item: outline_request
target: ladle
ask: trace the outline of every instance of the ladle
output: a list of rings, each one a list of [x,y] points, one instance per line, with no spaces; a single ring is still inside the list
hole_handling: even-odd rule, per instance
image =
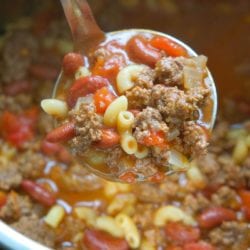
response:
[[[74,50],[83,54],[87,54],[90,49],[93,48],[106,38],[106,36],[118,36],[124,34],[124,32],[149,33],[155,35],[163,36],[168,38],[172,40],[181,46],[185,48],[190,56],[197,56],[196,52],[189,47],[188,45],[177,39],[167,34],[151,30],[141,29],[120,30],[113,32],[105,33],[100,29],[95,20],[93,16],[90,8],[86,0],[61,0],[65,15],[69,25],[72,33],[74,46]],[[209,129],[212,130],[215,122],[217,110],[217,94],[215,84],[212,76],[209,70],[207,68],[207,77],[205,81],[211,90],[211,97],[213,100],[213,104],[209,119],[207,123]],[[114,181],[120,181],[116,176],[110,173],[106,173],[98,170],[88,165],[85,166],[92,172],[106,179]],[[62,81],[63,75],[62,70],[56,82],[53,92],[53,97],[57,97],[57,91]],[[175,172],[171,170],[165,173],[167,175],[173,174]],[[138,182],[145,181],[144,177],[137,179]]]

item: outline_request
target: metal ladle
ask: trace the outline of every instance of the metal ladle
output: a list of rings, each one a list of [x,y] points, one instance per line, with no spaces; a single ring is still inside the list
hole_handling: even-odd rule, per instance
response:
[[[121,30],[113,32],[105,33],[100,29],[95,20],[92,13],[90,8],[86,0],[60,0],[63,7],[66,18],[71,30],[73,38],[73,42],[75,51],[85,54],[104,40],[106,36],[118,36],[124,34],[124,32],[144,33],[162,36],[166,37],[175,42],[186,49],[186,50],[190,56],[197,56],[197,53],[193,50],[186,44],[176,38],[166,34],[159,32],[151,30],[143,29],[137,29]],[[216,119],[217,107],[217,93],[214,80],[209,70],[207,68],[207,76],[205,80],[206,83],[211,90],[211,97],[213,101],[212,109],[206,123],[209,130],[211,131],[214,125]],[[117,177],[111,173],[108,174],[104,172],[98,170],[86,164],[86,166],[89,170],[97,175],[109,180],[116,181],[120,181]],[[63,77],[63,73],[62,70],[56,82],[53,92],[53,97],[56,97],[57,93],[59,87]],[[173,174],[175,171],[172,170],[165,173],[167,175]],[[146,180],[144,178],[140,178],[138,182]]]

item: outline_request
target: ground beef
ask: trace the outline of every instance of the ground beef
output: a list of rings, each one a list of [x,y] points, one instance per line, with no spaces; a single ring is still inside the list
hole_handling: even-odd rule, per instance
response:
[[[229,249],[233,250],[248,249],[245,247],[250,246],[250,229],[247,223],[239,222],[225,222],[219,227],[214,229],[209,233],[209,237],[211,241],[211,243],[220,247],[219,249],[225,250]]]
[[[153,184],[149,183],[142,183],[133,186],[133,191],[138,199],[138,200],[142,202],[153,203],[160,203],[165,200],[166,200],[166,196],[164,192],[163,191],[159,189],[158,185]]]
[[[137,87],[138,85],[139,87],[149,89],[153,87],[155,78],[155,71],[148,67],[144,67],[146,68],[144,69],[135,77],[134,81]]]
[[[21,94],[17,95],[13,97],[0,94],[0,114],[5,111],[7,110],[11,112],[15,112],[17,113],[21,112],[26,109],[30,107],[32,103],[33,99],[31,95]]]
[[[35,215],[31,215],[33,216],[23,216],[19,221],[12,224],[11,223],[11,227],[30,238],[45,245],[49,247],[54,247],[55,243],[55,234],[54,230],[50,228],[41,220]]]
[[[136,159],[136,161],[134,167],[134,171],[139,175],[146,176],[150,176],[156,174],[158,171],[158,169],[156,165],[155,164],[154,159],[150,158],[152,157],[148,157],[146,158],[140,159]]]
[[[155,85],[152,90],[152,94],[151,103],[152,106],[157,108],[164,117],[167,123],[179,124],[183,121],[188,120],[197,120],[199,117],[199,112],[198,112],[200,104],[208,93],[208,90],[201,88],[196,88],[191,91],[187,93],[181,90],[176,87],[166,87],[162,85]]]
[[[164,166],[168,165],[169,153],[169,148],[164,148],[162,149],[158,147],[152,147],[151,150],[152,155],[154,158],[154,162],[159,165]]]
[[[3,48],[3,57],[4,67],[2,70],[2,76],[3,81],[8,82],[15,80],[23,79],[26,75],[29,67],[33,58],[36,57],[37,53],[38,46],[37,41],[29,31],[23,30],[14,30],[8,37]]]
[[[210,206],[210,202],[202,193],[198,193],[196,194],[187,194],[184,199],[183,204],[185,211],[186,211],[191,214],[199,213],[201,211],[206,208]]]
[[[11,222],[18,220],[20,217],[29,215],[33,212],[32,211],[33,206],[31,200],[26,196],[22,196],[13,191],[12,191],[8,194],[7,199],[7,201],[3,207],[1,207],[0,212],[0,218],[4,220],[4,221]]]
[[[54,126],[54,119],[53,117],[49,115],[44,112],[41,112],[39,115],[38,125],[38,129],[41,134],[46,134],[53,130]]]
[[[184,122],[182,136],[183,136],[183,140],[184,148],[185,155],[192,156],[197,156],[204,155],[206,152],[208,144],[207,141],[207,135],[204,129],[203,128],[192,121],[187,121],[189,122]]]
[[[157,82],[168,86],[182,86],[183,84],[183,64],[179,62],[177,58],[167,57],[163,57],[163,58],[159,60],[156,64],[155,70]]]
[[[122,149],[119,147],[117,147],[109,151],[108,152],[106,159],[106,161],[105,161],[108,167],[110,168],[111,172],[117,173],[118,171],[119,173],[119,163],[122,156],[124,154]]]
[[[46,163],[45,159],[43,155],[37,152],[31,151],[33,150],[29,150],[21,154],[20,154],[17,160],[18,167],[19,171],[22,175],[22,177],[27,178],[38,178],[41,174],[43,170]]]
[[[211,196],[211,200],[214,205],[219,206],[229,207],[233,209],[238,207],[239,203],[239,202],[237,199],[237,194],[235,190],[230,188],[231,187],[226,186],[222,186]]]
[[[143,88],[139,86],[135,86],[135,87],[129,90],[127,90],[125,94],[128,99],[129,108],[132,109],[140,109],[144,108],[149,105],[151,94],[151,90],[149,89]]]
[[[77,136],[72,139],[71,142],[71,148],[73,149],[73,153],[75,153],[81,155],[91,144],[93,142],[100,140],[102,134],[100,129],[102,125],[101,117],[95,113],[95,106],[93,103],[87,104],[84,103],[80,105],[79,109],[71,111],[71,115],[70,113],[71,118],[75,121],[76,128],[76,132]]]
[[[1,170],[0,179],[0,189],[5,190],[9,190],[9,189],[17,187],[21,183],[22,179],[22,176],[20,172],[19,173],[18,165],[15,163],[9,162],[11,163],[1,163],[0,161],[0,172]]]
[[[141,112],[136,116],[134,125],[133,125],[135,130],[134,133],[135,139],[136,137],[137,142],[143,142],[144,138],[150,135],[150,130],[157,131],[162,131],[165,135],[167,139],[168,131],[168,127],[164,121],[162,119],[160,112],[156,109],[149,107],[147,107]]]

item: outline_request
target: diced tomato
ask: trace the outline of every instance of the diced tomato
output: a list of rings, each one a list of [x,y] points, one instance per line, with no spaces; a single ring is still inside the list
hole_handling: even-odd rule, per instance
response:
[[[104,87],[96,91],[96,93],[94,95],[94,101],[96,108],[96,112],[100,114],[103,114],[106,110],[109,105],[116,97],[107,87]]]
[[[4,192],[0,191],[0,208],[5,205],[5,204],[7,200],[7,196]]]
[[[193,243],[188,243],[184,245],[183,250],[216,250],[216,248],[210,244],[205,242],[201,242],[203,241],[199,242]]]
[[[126,241],[126,240],[120,238],[116,238],[109,234],[103,231],[96,230],[92,229],[86,229],[84,233],[84,238],[83,240],[84,244],[88,250],[128,250],[129,248],[128,244]]]
[[[107,128],[103,128],[102,130],[101,128],[102,136],[101,140],[94,144],[97,147],[103,149],[111,148],[119,144],[120,138],[119,134],[113,129]]]
[[[236,215],[234,211],[230,209],[222,207],[213,207],[205,210],[198,216],[198,220],[200,227],[208,229],[218,226],[224,221],[231,221],[236,219]]]
[[[134,183],[136,180],[136,174],[132,172],[128,171],[123,173],[119,176],[119,178],[120,180],[127,183]]]
[[[177,57],[182,56],[186,57],[188,55],[186,49],[181,46],[175,42],[168,38],[159,36],[155,36],[157,37],[152,38],[150,42],[151,45],[156,48],[160,50],[163,50],[168,56]]]
[[[23,180],[21,184],[22,189],[30,195],[33,199],[46,206],[52,206],[56,201],[56,200],[53,194],[48,191],[43,187],[33,181],[29,180]]]
[[[127,46],[127,51],[131,59],[138,63],[141,63],[146,64],[151,67],[154,67],[157,61],[161,58],[161,54],[160,51],[150,45],[149,41],[144,37],[142,36],[134,36],[128,41]]]
[[[78,53],[71,52],[71,53],[66,54],[63,59],[63,70],[66,75],[73,75],[77,71],[80,66],[83,66],[84,63],[82,55]]]
[[[75,123],[73,122],[68,122],[58,127],[51,131],[47,134],[46,139],[47,141],[55,143],[60,142],[64,142],[69,140],[73,138],[76,134]]]
[[[165,233],[168,238],[172,241],[176,242],[176,243],[181,244],[198,241],[200,237],[200,232],[199,228],[195,227],[187,226],[180,223],[168,223],[165,228]]]
[[[32,139],[33,139],[34,135],[35,126],[37,119],[38,115],[38,111],[36,107],[26,111],[20,114],[15,114],[8,111],[4,112],[1,118],[1,133],[4,139],[13,145],[17,147],[21,147],[24,143]]]
[[[93,94],[99,89],[106,86],[109,86],[109,82],[107,79],[100,76],[88,76],[86,77],[80,78],[76,80],[70,88],[68,94],[67,98],[67,102],[70,107],[74,107],[74,106],[76,102],[79,97],[83,97],[89,94]]]
[[[164,173],[159,171],[160,172],[158,172],[149,178],[149,181],[154,183],[158,183],[163,181],[165,177],[166,177]]]
[[[167,146],[167,141],[166,143],[165,135],[163,131],[158,131],[150,130],[150,134],[149,135],[144,137],[142,141],[140,141],[140,143],[146,146],[154,146],[163,147],[163,148]]]
[[[124,66],[125,66],[125,60],[123,56],[119,54],[113,54],[112,56],[107,58],[99,57],[98,57],[96,62],[92,70],[93,75],[98,75],[108,79],[112,82],[115,82],[116,77],[120,69]]]

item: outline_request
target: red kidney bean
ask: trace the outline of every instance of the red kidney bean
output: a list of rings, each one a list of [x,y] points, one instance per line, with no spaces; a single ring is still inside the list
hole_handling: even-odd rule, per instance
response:
[[[59,72],[58,71],[56,68],[46,65],[42,64],[32,64],[29,69],[30,74],[35,77],[46,80],[55,80]]]
[[[168,223],[165,228],[165,233],[168,238],[172,241],[174,241],[177,243],[182,243],[182,244],[190,242],[194,242],[200,239],[200,232],[199,228],[188,226],[178,223]]]
[[[83,240],[85,245],[88,250],[128,250],[129,248],[128,244],[125,240],[120,238],[116,238],[105,232],[91,229],[87,229],[84,234],[84,238]]]
[[[108,128],[104,128],[100,130],[102,131],[102,136],[101,140],[96,143],[95,144],[96,147],[103,149],[105,149],[113,147],[119,144],[120,138],[119,134],[113,129]]]
[[[46,139],[47,141],[52,142],[60,142],[67,141],[71,139],[76,136],[75,122],[68,122],[56,128],[47,134]]]
[[[43,140],[41,143],[41,151],[45,154],[49,156],[53,156],[57,157],[60,161],[66,163],[70,163],[72,160],[70,153],[66,150],[64,146],[58,143],[53,143],[46,141],[48,140]]]
[[[183,250],[216,250],[216,248],[210,244],[205,242],[198,242],[194,243],[188,243],[184,245]]]
[[[11,82],[4,88],[4,93],[10,96],[14,96],[21,93],[28,92],[32,89],[32,86],[30,82],[26,80],[19,80]]]
[[[160,51],[152,47],[146,39],[142,36],[135,36],[130,39],[127,44],[127,50],[130,57],[130,58],[136,62],[146,64],[150,66],[150,67],[154,67],[157,61],[161,58],[161,54]]]
[[[221,207],[212,207],[214,208],[209,208],[205,210],[198,216],[198,220],[200,227],[208,229],[215,227],[219,225],[224,221],[229,221],[234,220],[236,219],[236,215],[234,211],[233,210]]]
[[[72,108],[75,104],[78,98],[86,96],[86,95],[95,93],[96,91],[97,90],[105,86],[107,86],[109,85],[109,81],[107,79],[100,76],[88,76],[86,77],[80,78],[76,80],[70,88],[68,93],[67,100],[68,105]]]
[[[64,56],[62,65],[64,73],[67,75],[71,75],[75,73],[80,66],[83,66],[84,62],[82,55],[78,53],[70,52],[72,53],[69,53]]]
[[[21,183],[21,185],[22,189],[30,195],[33,199],[46,206],[52,206],[56,201],[55,197],[51,193],[41,186],[33,181],[29,180],[23,180]]]

